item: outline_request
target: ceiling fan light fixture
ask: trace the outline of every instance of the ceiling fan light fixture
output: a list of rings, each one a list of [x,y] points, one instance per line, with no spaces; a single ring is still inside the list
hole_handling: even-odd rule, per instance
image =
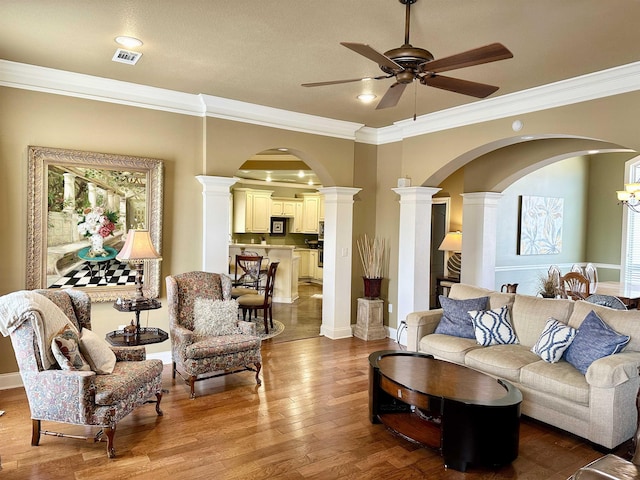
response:
[[[114,39],[116,43],[123,46],[127,48],[134,48],[139,47],[143,45],[142,41],[134,37],[126,36],[118,36]]]
[[[377,96],[371,93],[365,93],[357,96],[357,99],[363,102],[364,103],[369,103],[373,101]]]

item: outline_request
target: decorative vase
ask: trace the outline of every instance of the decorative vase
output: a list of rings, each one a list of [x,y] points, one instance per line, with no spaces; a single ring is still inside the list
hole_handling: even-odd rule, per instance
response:
[[[93,234],[90,236],[91,246],[91,252],[95,255],[100,255],[105,253],[104,245],[104,238],[99,234]]]
[[[368,299],[376,299],[380,297],[382,278],[371,278],[363,277],[364,283],[364,297]]]

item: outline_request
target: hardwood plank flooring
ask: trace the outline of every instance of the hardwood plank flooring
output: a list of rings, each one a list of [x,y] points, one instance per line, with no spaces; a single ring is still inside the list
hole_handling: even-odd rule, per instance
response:
[[[197,399],[190,400],[187,386],[180,379],[172,380],[169,365],[165,366],[163,382],[167,391],[162,402],[164,417],[157,417],[152,404],[139,408],[119,423],[115,439],[117,458],[107,459],[105,444],[43,435],[39,447],[30,447],[30,417],[24,389],[0,390],[0,409],[7,411],[0,419],[0,479],[167,479],[386,479],[565,479],[576,469],[602,455],[583,440],[527,418],[522,418],[519,456],[512,464],[498,469],[476,468],[464,473],[445,469],[438,452],[415,445],[394,435],[382,426],[370,424],[368,417],[368,355],[375,350],[399,348],[391,339],[366,342],[356,338],[334,340],[318,337],[278,343],[266,342],[263,346],[263,385],[257,388],[252,372],[245,372],[200,382],[196,386]],[[83,434],[88,428],[43,422],[43,428]]]

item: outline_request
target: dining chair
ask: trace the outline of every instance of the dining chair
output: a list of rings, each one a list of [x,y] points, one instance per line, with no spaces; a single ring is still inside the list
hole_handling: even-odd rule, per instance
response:
[[[256,254],[245,254],[235,256],[235,265],[233,285],[231,292],[231,297],[236,298],[248,294],[258,294],[260,283],[260,273],[263,257]]]
[[[574,300],[585,300],[590,294],[590,288],[589,281],[583,274],[576,272],[569,272],[561,277],[560,281],[562,294],[563,298],[570,298]]]
[[[598,279],[597,270],[593,263],[587,263],[584,268],[584,274],[590,282],[590,291],[595,292],[597,288],[598,283]]]
[[[258,295],[252,294],[243,295],[237,298],[238,306],[242,311],[243,321],[245,320],[247,311],[249,314],[250,321],[252,311],[257,319],[257,310],[263,310],[263,314],[265,333],[269,332],[269,323],[273,329],[272,300],[275,282],[275,277],[279,262],[271,262],[268,270],[264,292]]]

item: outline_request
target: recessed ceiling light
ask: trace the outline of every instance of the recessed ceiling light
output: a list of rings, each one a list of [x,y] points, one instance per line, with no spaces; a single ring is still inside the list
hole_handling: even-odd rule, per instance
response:
[[[308,181],[308,185],[312,186],[314,184],[312,180],[311,179]]]
[[[304,178],[305,175],[303,171],[302,170],[298,172],[298,177],[300,178]]]
[[[266,178],[266,182],[271,182],[272,180],[271,176],[269,174]]]
[[[376,95],[369,93],[365,93],[367,94],[361,94],[357,96],[358,99],[363,102],[366,103],[373,101],[376,97]]]
[[[144,44],[143,43],[142,41],[136,38],[127,36],[119,36],[115,38],[115,42],[127,48],[135,48],[140,46]]]

